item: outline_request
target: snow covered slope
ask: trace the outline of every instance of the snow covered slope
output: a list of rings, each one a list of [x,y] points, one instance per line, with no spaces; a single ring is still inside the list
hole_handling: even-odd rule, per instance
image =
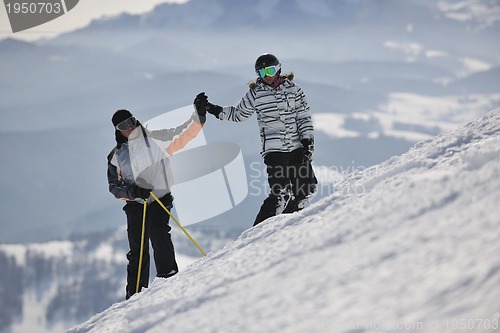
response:
[[[407,153],[359,173],[351,174],[337,184],[337,192],[299,213],[276,217],[243,233],[238,239],[224,248],[195,262],[177,276],[167,280],[156,280],[148,290],[113,306],[69,331],[73,333],[92,332],[337,332],[411,331],[436,332],[458,331],[460,327],[482,332],[497,332],[500,313],[500,221],[498,204],[500,200],[500,108],[482,118],[459,129],[418,144]]]
[[[316,132],[316,164],[328,167],[368,167],[405,152],[415,143],[464,124],[500,106],[500,26],[498,16],[500,0],[274,0],[270,1],[224,0],[191,0],[181,4],[162,4],[149,13],[100,18],[85,28],[47,40],[29,43],[11,39],[0,41],[0,112],[2,119],[0,130],[0,212],[0,243],[43,242],[68,238],[72,234],[101,231],[119,227],[123,217],[113,196],[108,193],[104,158],[115,143],[109,119],[115,110],[126,107],[143,121],[186,105],[191,105],[197,92],[206,91],[212,102],[222,105],[235,105],[247,91],[247,83],[256,77],[252,65],[259,54],[270,51],[278,56],[285,72],[294,71],[296,81],[306,94],[314,120]],[[242,124],[230,124],[211,118],[204,129],[208,141],[230,141],[241,146],[247,166],[261,162],[259,133],[254,118]],[[251,216],[264,197],[259,194],[249,196],[231,212],[202,224],[239,234],[252,222],[236,219],[234,215]],[[265,187],[265,178],[248,173],[252,179]],[[271,32],[278,38],[266,43],[261,40]],[[37,177],[26,178],[35,164]],[[73,189],[78,174],[78,192]]]

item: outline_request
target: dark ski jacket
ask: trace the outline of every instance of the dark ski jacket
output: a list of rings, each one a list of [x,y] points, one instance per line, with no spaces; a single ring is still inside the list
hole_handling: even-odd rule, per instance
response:
[[[107,157],[108,165],[107,175],[110,192],[118,199],[142,203],[144,199],[132,197],[130,189],[134,184],[146,188],[154,188],[153,192],[159,198],[169,193],[172,182],[172,174],[168,157],[177,151],[185,147],[201,130],[206,118],[199,119],[194,115],[183,124],[174,128],[150,131],[141,125],[138,126],[129,140],[117,133],[117,145]],[[154,198],[150,196],[147,200],[149,204]]]

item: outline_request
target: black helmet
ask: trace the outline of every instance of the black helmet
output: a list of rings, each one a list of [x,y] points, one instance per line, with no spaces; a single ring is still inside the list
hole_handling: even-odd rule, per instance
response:
[[[114,126],[116,126],[120,123],[129,118],[132,118],[133,116],[131,112],[125,109],[119,109],[113,114],[112,118],[112,122]]]
[[[273,55],[268,53],[267,53],[260,55],[257,59],[255,63],[255,68],[256,72],[259,69],[270,66],[275,66],[280,64],[280,63],[276,56]]]

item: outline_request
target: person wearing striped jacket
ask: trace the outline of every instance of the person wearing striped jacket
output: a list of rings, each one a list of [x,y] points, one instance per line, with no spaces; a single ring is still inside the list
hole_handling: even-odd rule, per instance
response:
[[[317,191],[317,181],[311,163],[313,159],[314,145],[314,130],[311,118],[310,109],[304,93],[300,87],[293,82],[293,74],[281,75],[281,65],[276,56],[267,53],[259,56],[255,63],[255,68],[258,78],[249,84],[249,89],[237,106],[220,106],[208,102],[208,98],[204,92],[197,95],[194,102],[195,105],[207,105],[207,112],[219,119],[237,122],[244,121],[256,113],[261,136],[261,153],[267,170],[270,193],[263,203],[253,225],[255,226],[270,217],[283,213],[291,213],[303,209],[312,199]]]

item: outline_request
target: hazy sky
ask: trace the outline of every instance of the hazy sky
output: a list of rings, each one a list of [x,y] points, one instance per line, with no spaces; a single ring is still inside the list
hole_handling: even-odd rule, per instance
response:
[[[140,13],[149,11],[156,5],[162,3],[184,3],[189,0],[80,0],[76,6],[66,14],[42,25],[20,32],[13,34],[8,19],[5,5],[0,5],[0,40],[9,37],[26,40],[34,40],[45,37],[53,37],[63,32],[69,31],[86,25],[93,19],[108,15],[115,15],[123,12],[134,13]],[[29,0],[25,2],[32,2]]]

